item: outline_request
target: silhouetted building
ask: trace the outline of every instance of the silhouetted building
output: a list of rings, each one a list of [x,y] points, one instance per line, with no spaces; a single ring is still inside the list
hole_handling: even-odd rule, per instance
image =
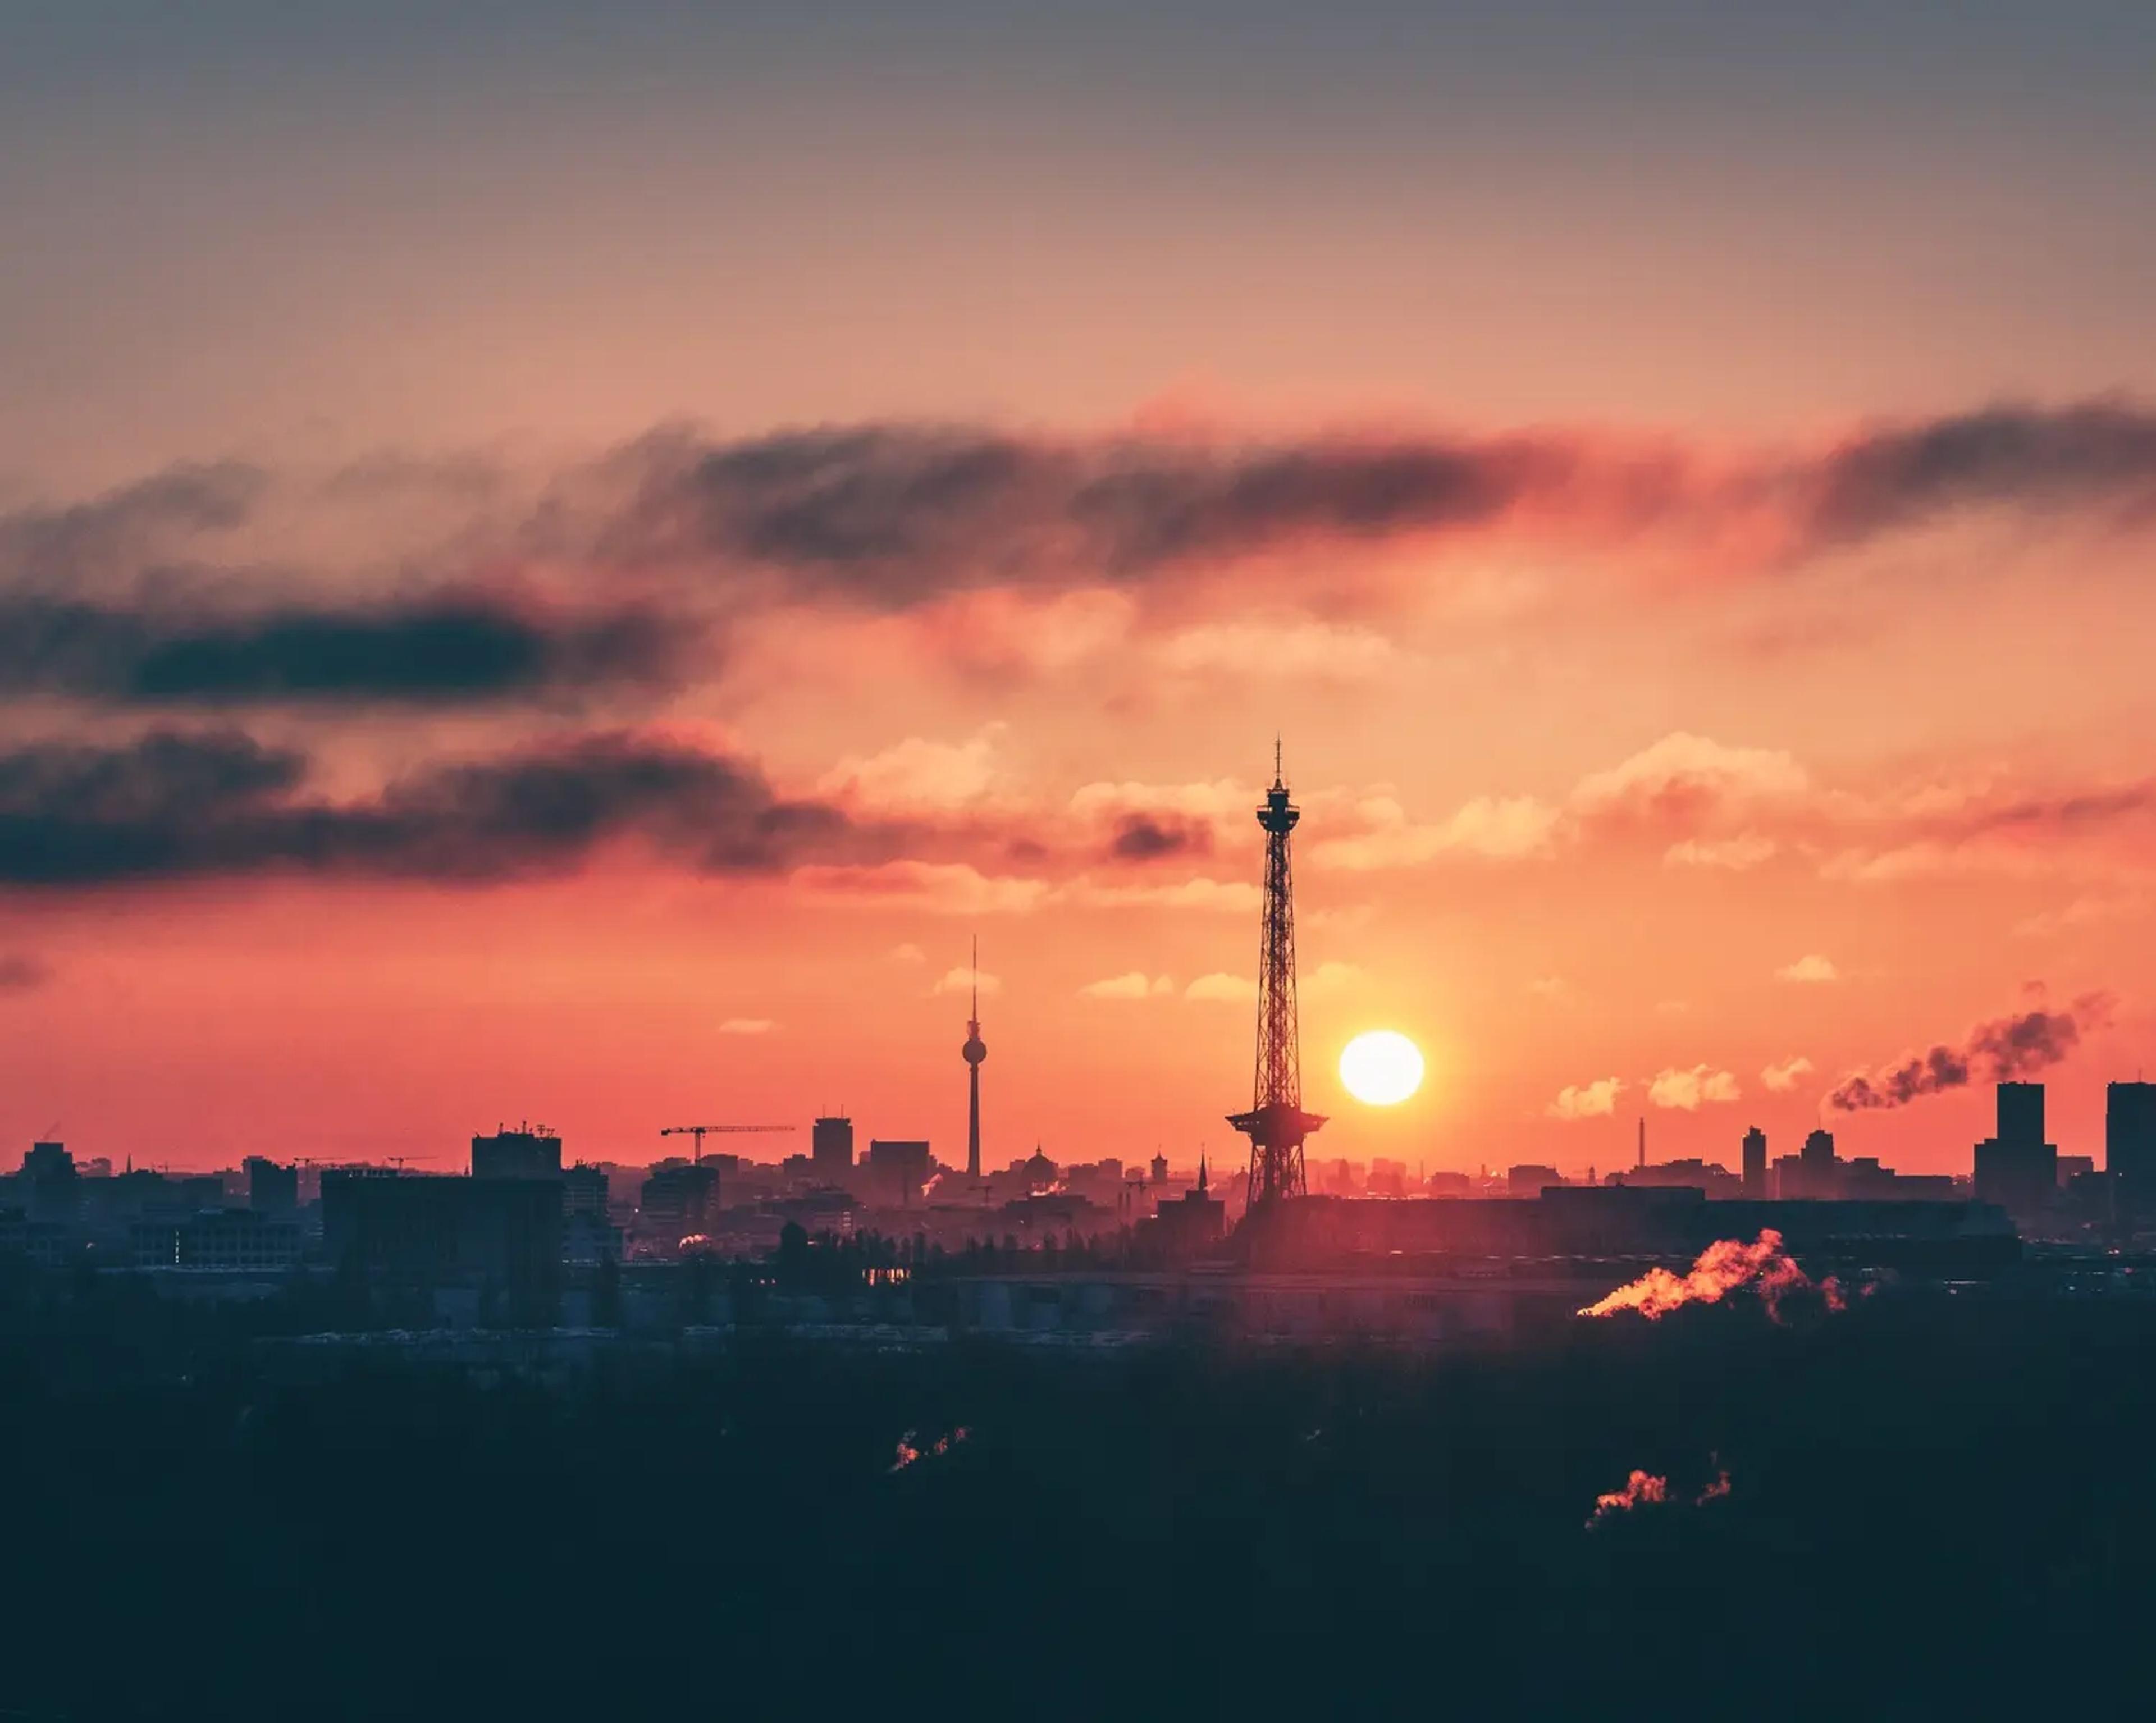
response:
[[[2009,1081],[1998,1083],[1995,1094],[1995,1128],[1999,1142],[2019,1145],[2040,1144],[2045,1140],[2045,1086],[2041,1083]]]
[[[1974,1154],[1974,1193],[1980,1201],[1995,1203],[2019,1218],[2030,1216],[2051,1206],[2057,1187],[2057,1149],[2044,1141],[2044,1086],[2038,1083],[2003,1082],[1997,1085],[1995,1136],[1976,1145]]]
[[[566,1215],[591,1214],[603,1218],[607,1214],[609,1190],[608,1176],[602,1167],[578,1162],[562,1173],[563,1211]]]
[[[679,1163],[656,1168],[643,1184],[639,1201],[639,1233],[665,1254],[679,1249],[684,1239],[708,1233],[712,1218],[718,1209],[719,1170],[710,1162]]]
[[[508,1318],[522,1323],[542,1319],[558,1280],[562,1239],[562,1188],[559,1179],[465,1177],[403,1174],[388,1168],[326,1168],[321,1181],[324,1249],[331,1259],[395,1281],[425,1286],[467,1280],[503,1295]]]
[[[2112,1177],[2118,1199],[2123,1213],[2134,1216],[2156,1214],[2156,1084],[2138,1081],[2108,1083],[2106,1095],[2106,1168]]]
[[[559,1179],[562,1172],[561,1137],[544,1131],[521,1127],[515,1130],[501,1130],[492,1136],[475,1136],[471,1141],[471,1175],[477,1179]]]
[[[1208,1167],[1202,1156],[1197,1184],[1174,1202],[1163,1200],[1157,1203],[1152,1228],[1163,1251],[1172,1259],[1187,1259],[1219,1241],[1224,1233],[1224,1204],[1210,1194]]]
[[[1859,1156],[1841,1164],[1839,1175],[1838,1198],[1849,1201],[1952,1201],[1959,1194],[1955,1180],[1949,1175],[1905,1175],[1882,1166],[1876,1157]]]
[[[928,1177],[930,1144],[926,1141],[898,1140],[888,1141],[871,1140],[866,1161],[874,1200],[906,1207],[919,1201]]]
[[[854,1129],[850,1116],[827,1116],[816,1119],[812,1126],[812,1169],[818,1177],[837,1182],[855,1164]]]
[[[61,1142],[37,1141],[26,1154],[16,1183],[25,1201],[29,1218],[70,1222],[78,1210],[80,1181],[74,1158]]]
[[[249,1208],[208,1211],[182,1220],[138,1221],[129,1228],[131,1262],[138,1269],[167,1269],[234,1272],[272,1272],[289,1269],[300,1259],[301,1238],[298,1223]]]
[[[1532,1199],[1492,1197],[1394,1202],[1316,1197],[1288,1207],[1257,1267],[1308,1271],[1357,1262],[1383,1263],[1405,1273],[1415,1255],[1500,1258],[1660,1256],[1686,1263],[1717,1240],[1755,1238],[1765,1228],[1780,1231],[1790,1252],[1820,1254],[1816,1274],[1840,1264],[1955,1275],[1996,1270],[2019,1260],[2020,1244],[2009,1215],[1994,1206],[1964,1200],[1867,1202],[1709,1201],[1695,1189],[1604,1186],[1553,1186]]]
[[[598,1210],[581,1209],[563,1216],[562,1262],[573,1267],[592,1268],[603,1262],[619,1262],[621,1254],[622,1231],[612,1223],[603,1208]]]
[[[1753,1126],[1748,1130],[1743,1140],[1742,1152],[1742,1183],[1745,1195],[1755,1198],[1763,1198],[1768,1194],[1768,1138],[1762,1129]]]
[[[1840,1197],[1843,1168],[1837,1155],[1834,1136],[1822,1128],[1810,1132],[1798,1156],[1782,1156],[1774,1161],[1774,1197],[1781,1201],[1831,1201]]]
[[[1408,1169],[1405,1163],[1382,1157],[1373,1157],[1369,1166],[1366,1187],[1371,1195],[1404,1197],[1406,1194],[1408,1182]]]
[[[1169,1177],[1169,1163],[1164,1153],[1157,1151],[1150,1163],[1150,1178],[1154,1184],[1165,1184]]]
[[[282,1216],[295,1212],[299,1205],[299,1169],[259,1156],[250,1156],[243,1163],[248,1182],[248,1208],[258,1213]]]
[[[1508,1168],[1507,1177],[1507,1187],[1512,1195],[1521,1197],[1535,1197],[1544,1188],[1562,1184],[1561,1176],[1554,1167],[1535,1164],[1522,1164]]]
[[[1741,1182],[1718,1164],[1708,1163],[1696,1156],[1667,1162],[1649,1164],[1610,1175],[1607,1182],[1611,1186],[1649,1188],[1694,1188],[1707,1195],[1727,1199],[1743,1195]],[[1515,1191],[1512,1194],[1533,1194]]]

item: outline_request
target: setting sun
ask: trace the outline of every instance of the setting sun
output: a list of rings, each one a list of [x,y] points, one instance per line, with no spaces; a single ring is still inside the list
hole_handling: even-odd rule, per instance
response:
[[[1342,1053],[1338,1069],[1344,1085],[1356,1099],[1372,1105],[1394,1105],[1412,1096],[1420,1086],[1424,1073],[1424,1059],[1413,1042],[1396,1031],[1383,1030],[1363,1033],[1350,1041]]]

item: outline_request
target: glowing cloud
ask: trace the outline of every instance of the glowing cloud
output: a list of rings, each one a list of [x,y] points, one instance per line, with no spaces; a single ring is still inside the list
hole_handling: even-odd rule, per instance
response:
[[[1704,1064],[1686,1069],[1666,1069],[1651,1079],[1648,1100],[1657,1107],[1695,1111],[1704,1103],[1732,1103],[1740,1099],[1740,1090],[1733,1074],[1726,1070],[1712,1070]]]
[[[1781,967],[1776,972],[1777,978],[1784,982],[1802,984],[1822,984],[1834,982],[1840,979],[1840,972],[1832,961],[1823,955],[1808,954]]]
[[[931,990],[932,995],[970,993],[976,989],[984,996],[998,995],[1003,991],[1002,979],[993,973],[958,967],[949,970],[934,983]]]
[[[1761,1071],[1761,1081],[1770,1092],[1789,1093],[1796,1088],[1800,1079],[1814,1069],[1813,1062],[1808,1058],[1799,1055],[1766,1067]]]
[[[1077,991],[1080,997],[1103,1000],[1132,1000],[1172,993],[1174,988],[1171,979],[1165,975],[1149,978],[1143,971],[1135,971],[1083,985]]]
[[[1613,1115],[1615,1103],[1625,1085],[1620,1079],[1608,1076],[1582,1085],[1566,1085],[1547,1110],[1552,1117],[1569,1120]]]

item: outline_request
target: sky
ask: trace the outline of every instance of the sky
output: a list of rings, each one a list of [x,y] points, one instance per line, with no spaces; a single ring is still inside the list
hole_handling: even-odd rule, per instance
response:
[[[253,1154],[463,1157],[468,1136],[523,1117],[561,1129],[572,1156],[649,1159],[662,1125],[851,1111],[860,1131],[963,1151],[968,941],[980,936],[988,1159],[1238,1156],[1223,1117],[1250,1094],[1261,795],[1279,736],[1294,793],[1306,1103],[1333,1116],[1311,1151],[1439,1167],[1620,1165],[1645,1117],[1651,1156],[1735,1160],[1748,1125],[1789,1153],[1815,1124],[1907,1171],[1965,1171],[1999,1074],[2046,1079],[2061,1151],[2101,1155],[2102,1083],[2135,1075],[2150,1044],[2156,424],[2156,13],[2132,4],[1091,5],[339,4],[27,3],[0,11],[0,1145],[57,1131],[82,1154],[196,1167]],[[1430,1059],[1423,1094],[1383,1113],[1341,1093],[1339,1046],[1377,1026],[1409,1033]]]

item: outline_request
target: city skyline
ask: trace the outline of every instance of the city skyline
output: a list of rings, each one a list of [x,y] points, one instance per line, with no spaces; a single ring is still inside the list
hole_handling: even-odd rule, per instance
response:
[[[1249,828],[1281,734],[1296,787],[1303,1082],[1327,1154],[1447,1167],[1620,1164],[1643,1113],[1659,1156],[1727,1157],[1748,1124],[1792,1145],[1815,1126],[1911,1172],[1963,1172],[1995,1074],[2050,1079],[2061,1150],[2100,1144],[2103,1083],[2138,1074],[2156,1024],[2136,979],[2155,962],[2146,562],[2156,495],[2156,372],[2140,332],[2156,271],[2145,18],[2091,3],[2030,23],[1989,7],[1952,28],[1898,6],[1826,21],[1655,5],[1620,28],[1584,4],[1500,20],[1375,3],[1212,27],[1114,8],[1080,21],[841,8],[831,27],[639,3],[599,38],[550,4],[449,26],[409,10],[289,18],[219,0],[178,31],[146,4],[18,21],[0,74],[1,202],[23,262],[0,294],[0,1137],[203,1167],[253,1155],[428,1153],[495,1116],[545,1115],[593,1154],[633,1155],[676,1118],[808,1115],[831,1097],[950,1159],[968,1122],[955,1060],[978,931],[995,1038],[983,1154],[1239,1156],[1220,1115],[1247,1079],[1262,835]],[[1339,1050],[1371,1028],[1407,1034],[1430,1061],[1420,1093],[1383,1111],[1341,1091]]]

